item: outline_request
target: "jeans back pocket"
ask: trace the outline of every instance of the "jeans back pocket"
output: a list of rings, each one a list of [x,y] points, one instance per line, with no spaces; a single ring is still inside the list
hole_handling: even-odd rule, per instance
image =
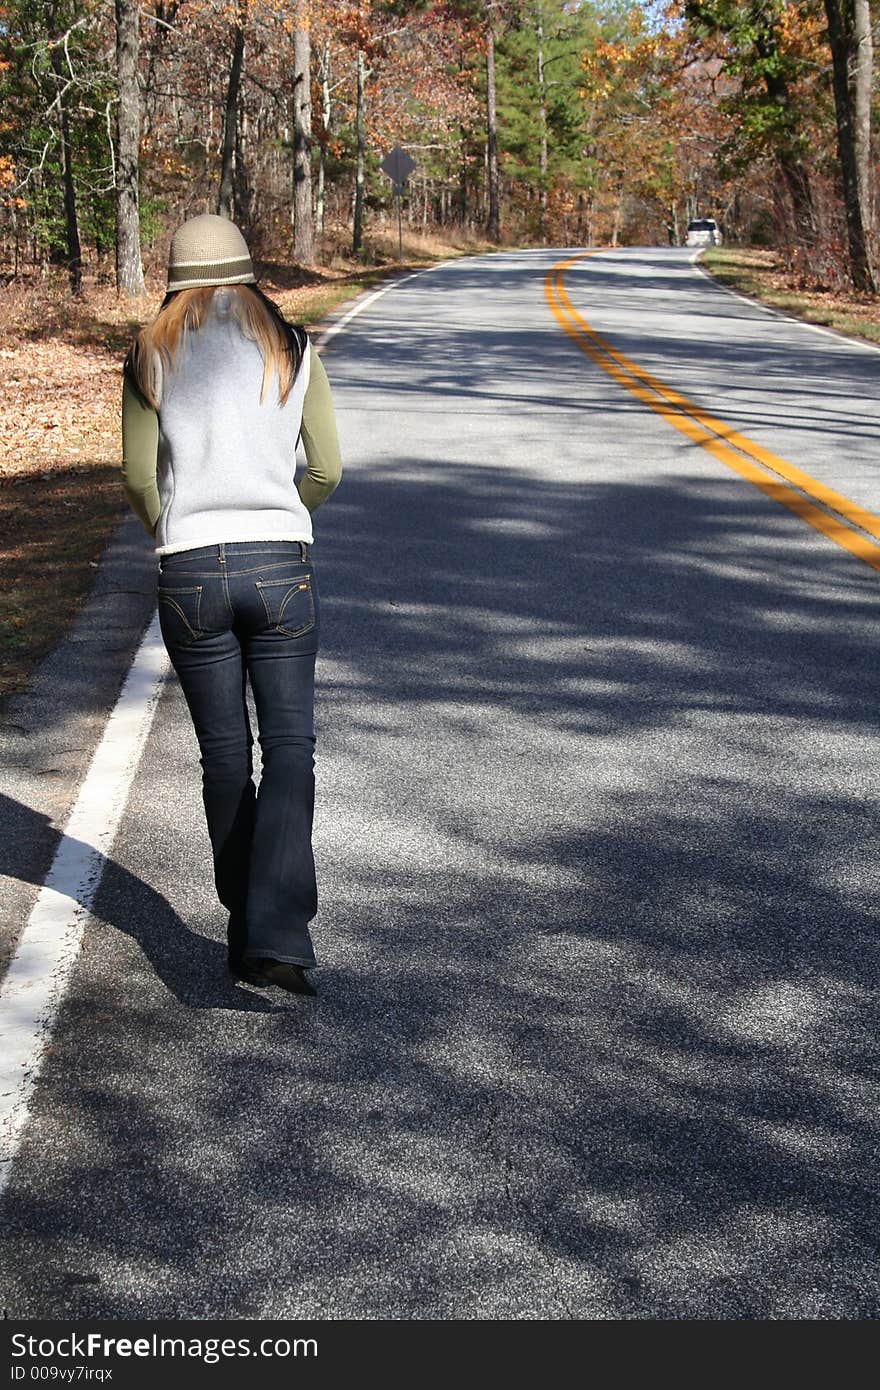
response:
[[[280,634],[290,637],[299,637],[312,630],[316,623],[314,584],[312,576],[308,574],[301,574],[291,577],[255,580],[264,607],[268,623]]]
[[[160,583],[158,591],[160,626],[166,644],[182,643],[188,645],[198,640],[201,635],[200,615],[201,611],[202,585],[180,588]]]

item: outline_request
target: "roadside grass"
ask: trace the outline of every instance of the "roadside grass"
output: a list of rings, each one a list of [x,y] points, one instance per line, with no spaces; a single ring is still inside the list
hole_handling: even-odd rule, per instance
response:
[[[797,284],[786,273],[782,258],[772,250],[760,248],[720,247],[705,250],[701,255],[701,263],[719,281],[763,303],[810,322],[831,328],[843,334],[880,344],[880,298]]]
[[[107,276],[92,270],[82,295],[73,299],[61,273],[31,278],[0,277],[0,700],[23,687],[36,664],[58,641],[89,593],[102,554],[127,507],[119,480],[121,363],[135,333],[154,315],[164,296],[164,274],[149,272],[147,293],[137,301],[119,301]],[[330,244],[326,263],[309,270],[274,262],[258,263],[257,272],[262,286],[291,320],[312,327],[346,302],[388,278],[451,258],[495,249],[472,237],[448,239],[404,233],[403,262],[398,262],[396,229],[394,235],[376,236],[366,243],[363,257],[357,261]]]

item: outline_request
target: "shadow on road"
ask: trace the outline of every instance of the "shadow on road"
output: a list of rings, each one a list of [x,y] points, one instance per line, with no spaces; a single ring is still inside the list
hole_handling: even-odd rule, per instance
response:
[[[94,957],[69,1000],[42,1088],[85,1142],[56,1169],[52,1192],[14,1189],[9,1235],[35,1268],[29,1307],[67,1316],[639,1317],[654,1318],[875,1317],[879,1310],[876,1263],[876,1033],[869,1010],[877,987],[876,808],[872,766],[859,761],[876,724],[875,578],[833,547],[815,544],[737,481],[575,486],[504,467],[426,466],[401,458],[351,473],[326,519],[318,560],[325,619],[319,714],[320,1001],[238,1019],[218,984],[219,947],[192,934],[165,897],[109,864],[95,911],[137,941],[169,993],[157,997],[142,966],[133,967],[132,992]],[[83,1046],[91,1015],[110,1021],[109,1071],[64,1094],[64,1058]],[[192,797],[194,745],[169,750]],[[69,1254],[62,1268],[45,1262],[60,1240]],[[142,1276],[113,1281],[119,1263]],[[76,1199],[100,1191],[102,1209]]]
[[[100,885],[91,909],[103,922],[133,938],[160,979],[181,1004],[189,1007],[258,1010],[272,1009],[259,997],[238,989],[227,976],[225,945],[190,930],[164,896],[113,860],[98,856],[102,864]],[[0,823],[14,828],[14,834],[0,842],[0,873],[10,879],[42,885],[62,836],[46,816],[0,793]],[[38,841],[48,854],[44,872],[34,878],[32,845]],[[87,956],[92,948],[87,934],[84,948]]]

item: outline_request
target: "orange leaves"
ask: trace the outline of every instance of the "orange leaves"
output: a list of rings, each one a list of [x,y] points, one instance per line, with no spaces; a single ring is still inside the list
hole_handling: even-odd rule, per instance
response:
[[[178,155],[165,153],[159,161],[159,166],[163,172],[171,176],[183,177],[189,173],[189,165]]]
[[[778,18],[778,31],[782,45],[786,51],[804,57],[821,52],[825,43],[825,23],[824,12],[819,8],[811,9],[792,4],[787,4]]]
[[[649,65],[656,52],[656,41],[650,37],[637,42],[598,40],[583,56],[582,63],[584,74],[584,95],[594,101],[606,100],[621,84],[630,85],[637,81],[640,70]]]
[[[17,175],[14,163],[11,157],[7,155],[0,155],[0,196],[16,184]],[[18,211],[24,211],[29,205],[28,201],[21,196],[7,196],[4,199],[5,206],[13,208]]]

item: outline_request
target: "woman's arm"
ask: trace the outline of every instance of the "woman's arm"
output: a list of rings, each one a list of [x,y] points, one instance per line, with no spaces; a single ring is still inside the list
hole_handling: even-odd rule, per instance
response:
[[[122,408],[122,425],[123,447],[122,474],[123,485],[130,505],[149,533],[153,534],[161,509],[156,477],[159,429],[157,412],[148,404],[126,371],[124,376]]]
[[[304,400],[301,435],[307,459],[307,469],[299,484],[299,495],[310,514],[331,495],[340,481],[342,469],[336,426],[329,383],[325,369],[313,346],[309,343],[310,363],[310,377]]]

